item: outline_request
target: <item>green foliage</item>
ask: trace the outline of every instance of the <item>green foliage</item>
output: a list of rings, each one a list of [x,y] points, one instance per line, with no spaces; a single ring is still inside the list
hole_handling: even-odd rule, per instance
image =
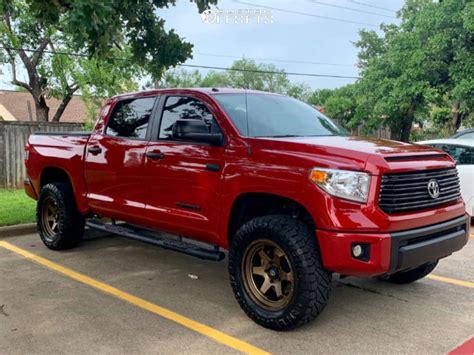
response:
[[[203,87],[231,87],[232,85],[228,76],[226,72],[222,72],[210,71],[202,80],[200,84]]]
[[[349,128],[354,128],[358,126],[359,122],[354,120],[354,117],[357,107],[358,94],[355,89],[355,85],[347,85],[334,90],[324,103],[325,112],[328,116],[337,120],[342,126]]]
[[[286,94],[307,101],[311,95],[311,91],[308,85],[301,83],[294,84],[290,82],[286,73],[272,64],[262,64],[250,59],[242,59],[234,62],[229,71],[223,72],[210,71],[206,76],[202,77],[198,71],[188,71],[184,69],[175,69],[165,72],[158,84],[159,87],[177,87],[181,88],[200,87],[227,87],[242,88]]]
[[[165,88],[185,88],[196,87],[200,86],[202,81],[202,77],[198,70],[188,71],[184,69],[174,69],[164,73],[160,82],[158,86]]]
[[[446,127],[450,125],[451,121],[451,111],[449,108],[445,107],[433,107],[430,113],[431,115],[431,120],[436,127]]]
[[[326,103],[329,98],[333,95],[334,91],[335,90],[327,89],[318,89],[313,92],[308,99],[308,102],[313,105],[318,106],[325,106]]]
[[[0,226],[14,225],[16,224],[33,223],[35,220],[35,201],[28,197],[23,189],[16,190],[12,189],[0,189]]]
[[[289,80],[283,69],[279,70],[275,65],[258,63],[251,59],[242,59],[240,60],[236,60],[231,67],[231,70],[227,74],[231,83],[234,87],[273,92],[282,93],[289,87]],[[273,73],[258,73],[258,71],[267,71]]]
[[[474,108],[474,8],[473,1],[457,0],[445,0],[437,2],[430,0],[407,0],[404,7],[399,14],[402,20],[400,25],[381,26],[383,34],[379,35],[374,31],[361,30],[359,39],[355,44],[359,49],[359,64],[361,79],[356,83],[334,91],[328,99],[324,100],[328,115],[335,117],[350,127],[362,125],[366,131],[382,126],[390,126],[393,138],[408,141],[413,123],[431,120],[437,128],[450,126],[452,131],[458,128],[463,120],[467,120]]]
[[[28,8],[32,21],[36,21],[46,28],[61,28],[61,32],[71,41],[71,50],[85,52],[88,56],[114,61],[114,56],[110,48],[130,48],[132,62],[151,73],[156,77],[160,77],[163,70],[178,63],[182,62],[191,57],[192,45],[184,41],[172,30],[167,31],[164,27],[165,22],[158,15],[160,9],[175,5],[175,0],[122,0],[118,1],[74,0],[59,1],[55,0],[27,0]],[[209,4],[215,4],[218,0],[194,0],[200,12],[206,9]]]
[[[119,50],[115,49],[116,62],[114,63],[100,61],[93,59],[83,59],[79,61],[81,70],[78,70],[75,74],[75,79],[78,85],[81,89],[82,99],[85,103],[87,111],[86,125],[85,129],[91,129],[96,119],[98,111],[101,107],[106,99],[112,96],[125,92],[138,90],[138,85],[135,78],[139,76],[142,71],[136,66],[130,65],[130,58],[131,54],[126,50]]]
[[[137,88],[136,79],[145,73],[150,73],[156,77],[160,77],[164,70],[186,60],[191,57],[192,45],[184,41],[172,30],[168,31],[164,29],[164,22],[157,14],[159,9],[175,4],[174,0],[125,0],[121,1],[69,0],[64,1],[48,0],[0,0],[0,45],[10,49],[0,49],[0,63],[9,63],[13,73],[11,83],[29,91],[33,97],[38,120],[48,120],[50,115],[46,102],[47,97],[59,98],[63,103],[54,115],[53,120],[58,120],[74,93],[81,92],[86,103],[90,116],[95,115],[97,108],[105,97],[128,90]],[[29,80],[25,82],[16,79],[16,74],[18,65],[25,67]],[[199,12],[217,0],[196,0]],[[20,48],[35,49],[34,53]]]

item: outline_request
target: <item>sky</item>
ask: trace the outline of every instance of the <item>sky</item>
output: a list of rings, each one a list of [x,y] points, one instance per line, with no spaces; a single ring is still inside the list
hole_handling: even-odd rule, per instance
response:
[[[403,0],[273,0],[220,0],[217,6],[212,6],[207,18],[198,13],[196,5],[187,0],[177,0],[176,5],[169,8],[158,10],[158,15],[166,21],[165,26],[168,30],[173,29],[187,41],[193,44],[193,59],[188,60],[186,64],[207,66],[230,67],[233,61],[240,58],[258,58],[257,62],[274,64],[280,69],[291,72],[345,76],[357,76],[357,50],[352,43],[358,39],[358,31],[363,28],[377,30],[381,23],[398,23],[395,12],[403,6]],[[355,81],[355,79],[296,76],[288,76],[292,82],[304,82],[313,89],[326,88],[336,88]],[[10,79],[10,70],[2,70],[0,87],[4,89],[15,89],[7,83]],[[248,23],[234,23],[232,13],[239,10],[247,14]],[[23,70],[18,77],[25,78],[26,74]],[[256,10],[266,13],[257,16]],[[199,69],[204,75],[207,69]]]

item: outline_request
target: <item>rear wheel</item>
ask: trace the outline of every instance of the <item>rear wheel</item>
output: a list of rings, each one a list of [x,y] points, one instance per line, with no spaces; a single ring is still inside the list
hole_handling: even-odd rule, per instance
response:
[[[323,268],[314,233],[305,224],[285,215],[273,215],[255,218],[243,225],[232,240],[229,255],[229,268],[231,283],[234,293],[241,307],[252,320],[267,328],[275,330],[290,330],[310,321],[318,316],[324,308],[329,297],[331,274]]]
[[[38,231],[43,242],[48,248],[55,250],[61,250],[71,248],[77,245],[82,239],[85,221],[82,215],[78,212],[71,186],[66,183],[52,183],[46,185],[41,189],[37,205],[37,210],[36,215]]]
[[[405,284],[413,282],[425,277],[434,270],[438,263],[438,261],[434,262],[425,264],[413,269],[406,271],[398,272],[392,275],[383,278],[381,279],[392,283],[401,284]]]

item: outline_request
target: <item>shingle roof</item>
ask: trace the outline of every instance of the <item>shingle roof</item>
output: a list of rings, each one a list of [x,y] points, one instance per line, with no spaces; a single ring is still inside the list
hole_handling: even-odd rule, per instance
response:
[[[33,121],[36,121],[35,106],[31,94],[27,92],[23,92],[0,90],[0,105],[4,107],[17,121],[29,121],[28,102],[30,103]],[[66,109],[61,117],[60,122],[68,122],[83,123],[86,118],[86,107],[80,96],[73,96]],[[51,120],[60,104],[60,100],[52,98],[47,100],[47,104],[50,109],[49,112],[49,119]]]

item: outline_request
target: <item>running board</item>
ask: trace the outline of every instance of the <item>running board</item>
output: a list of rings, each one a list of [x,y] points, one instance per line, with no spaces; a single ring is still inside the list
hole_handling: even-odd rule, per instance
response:
[[[225,257],[225,253],[219,250],[219,246],[216,246],[212,249],[206,249],[187,241],[183,241],[181,237],[178,239],[156,236],[151,236],[151,231],[144,229],[137,228],[133,226],[104,223],[98,221],[90,220],[85,223],[88,227],[119,235],[126,238],[150,244],[174,251],[180,252],[206,260],[219,261],[223,260]]]

